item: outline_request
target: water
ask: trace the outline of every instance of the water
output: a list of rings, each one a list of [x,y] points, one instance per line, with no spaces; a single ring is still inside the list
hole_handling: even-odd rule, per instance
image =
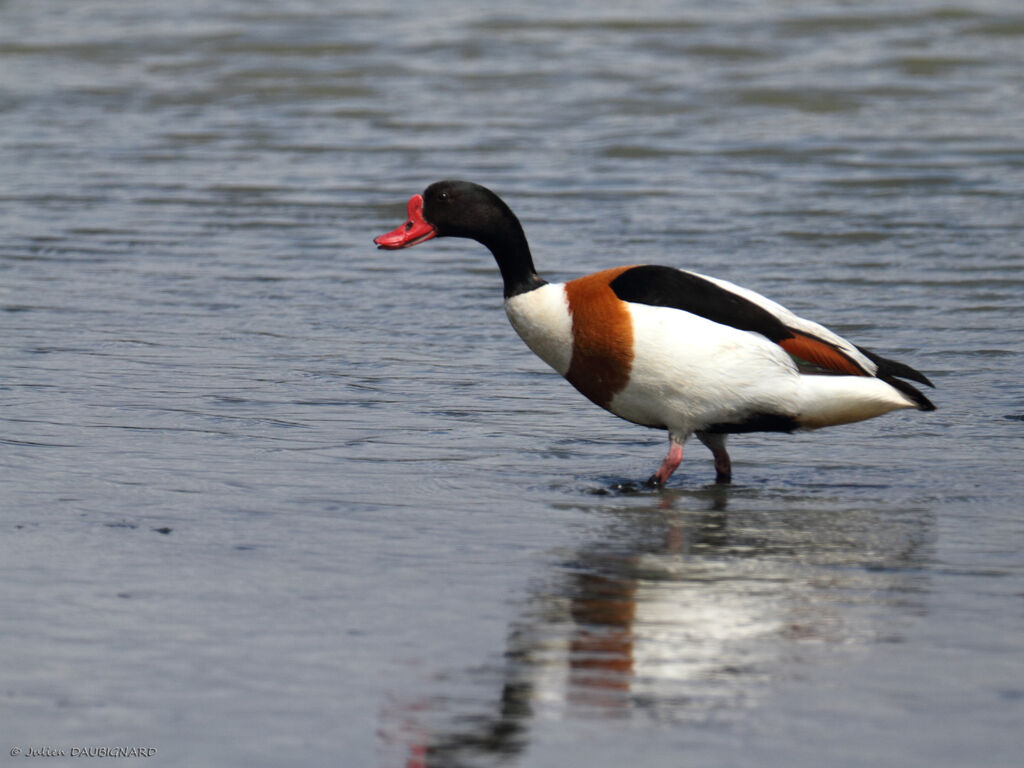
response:
[[[180,766],[379,765],[1012,766],[1024,747],[1024,569],[1021,507],[1024,145],[1024,15],[1016,1],[805,4],[751,0],[719,5],[660,3],[487,4],[386,2],[357,10],[344,3],[6,1],[0,4],[0,377],[0,527],[0,751],[125,746],[157,748],[152,764]],[[808,436],[749,435],[733,440],[734,486],[715,487],[708,452],[694,443],[666,492],[617,493],[616,485],[648,476],[665,452],[664,438],[599,412],[529,354],[502,317],[499,277],[488,255],[466,241],[442,241],[391,254],[373,250],[370,238],[399,224],[409,195],[449,175],[495,187],[523,218],[541,273],[556,280],[623,263],[664,262],[735,280],[926,372],[938,385],[936,414],[904,413]]]

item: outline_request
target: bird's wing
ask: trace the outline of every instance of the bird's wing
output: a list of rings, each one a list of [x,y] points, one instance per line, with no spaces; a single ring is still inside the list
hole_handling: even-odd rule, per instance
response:
[[[834,373],[863,376],[875,376],[878,368],[877,362],[850,342],[821,325],[802,318],[775,302],[755,292],[725,281],[695,273],[668,267],[649,265],[627,269],[612,281],[611,288],[622,301],[675,308],[700,316],[720,324],[758,333],[778,344],[793,357]]]

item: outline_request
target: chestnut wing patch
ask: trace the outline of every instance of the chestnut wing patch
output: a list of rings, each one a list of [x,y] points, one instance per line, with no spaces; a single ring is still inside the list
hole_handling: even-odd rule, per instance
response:
[[[850,375],[861,376],[869,375],[849,357],[835,347],[817,338],[794,331],[791,338],[783,339],[778,342],[783,349],[793,357],[811,363],[827,370]]]

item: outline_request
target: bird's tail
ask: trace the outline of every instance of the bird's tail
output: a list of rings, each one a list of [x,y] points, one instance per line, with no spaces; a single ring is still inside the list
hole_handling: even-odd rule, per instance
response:
[[[801,428],[811,429],[865,420],[897,409],[916,408],[923,410],[934,410],[934,406],[916,390],[912,390],[918,397],[877,378],[853,376],[803,375],[801,381],[800,412],[796,419]],[[914,389],[903,382],[898,382],[910,389]]]

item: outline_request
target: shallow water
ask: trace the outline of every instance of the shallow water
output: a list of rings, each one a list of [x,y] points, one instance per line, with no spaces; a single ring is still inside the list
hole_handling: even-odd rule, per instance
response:
[[[708,9],[699,4],[523,3],[511,8],[393,2],[358,11],[343,3],[6,1],[0,4],[0,375],[0,580],[0,714],[7,750],[131,745],[156,748],[159,765],[519,765],[912,766],[1017,765],[1024,742],[1024,568],[1021,508],[1024,142],[1024,15],[1016,2],[805,5],[751,0]],[[467,241],[441,241],[390,254],[373,250],[372,237],[400,223],[408,195],[451,175],[495,187],[522,217],[541,272],[555,280],[622,263],[657,261],[735,280],[927,373],[936,383],[936,414],[901,413],[819,434],[733,438],[734,485],[715,487],[709,454],[695,442],[664,493],[620,490],[658,466],[665,436],[618,421],[583,400],[518,342],[502,314],[500,281],[489,255]]]

